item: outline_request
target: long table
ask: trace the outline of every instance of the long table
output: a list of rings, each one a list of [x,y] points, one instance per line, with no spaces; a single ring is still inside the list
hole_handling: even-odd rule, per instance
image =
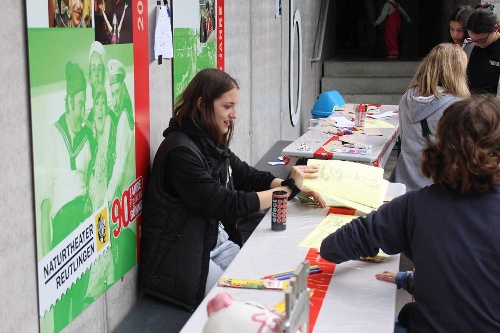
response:
[[[396,285],[374,279],[375,274],[387,270],[396,272],[399,268],[399,255],[392,255],[380,263],[357,261],[351,261],[336,265],[314,325],[312,332],[318,333],[342,332],[349,333],[362,332],[383,333],[392,332],[394,328]],[[268,274],[295,269],[311,250],[298,245],[312,232],[328,213],[328,208],[322,209],[299,203],[295,200],[289,202],[287,213],[287,226],[285,231],[272,231],[269,211],[222,276],[238,279],[257,279]],[[220,292],[227,292],[237,301],[256,301],[272,307],[284,299],[284,292],[279,291],[227,288],[215,286],[208,294],[181,331],[183,333],[201,332],[207,319],[207,302]],[[404,184],[391,184],[387,196],[392,198],[405,192]]]
[[[371,136],[364,134],[362,130],[353,134],[362,142],[372,146],[372,152],[366,155],[346,153],[333,153],[323,148],[327,143],[333,140],[349,139],[350,135],[342,136],[330,135],[317,130],[309,130],[300,137],[283,149],[283,155],[289,158],[292,162],[289,164],[296,164],[292,161],[301,158],[307,158],[330,159],[351,161],[365,163],[383,168],[397,140],[399,124],[398,115],[384,119],[380,119],[375,120],[368,117],[366,119],[367,127],[380,123],[378,120],[382,120],[390,125],[390,128],[378,128],[381,136]],[[331,117],[343,116],[350,119],[354,116],[354,104],[345,104],[342,111],[335,111]],[[390,112],[399,109],[398,105],[380,105],[380,113]]]

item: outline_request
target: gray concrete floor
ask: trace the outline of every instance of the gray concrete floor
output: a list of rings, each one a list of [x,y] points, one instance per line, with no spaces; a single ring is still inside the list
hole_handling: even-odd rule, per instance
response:
[[[396,316],[404,305],[412,300],[411,295],[403,289],[398,289],[396,296]],[[395,148],[391,153],[386,164],[384,168],[384,179],[388,179],[395,166],[397,158],[397,149]],[[412,262],[401,253],[400,266],[400,271],[412,270],[413,266]]]

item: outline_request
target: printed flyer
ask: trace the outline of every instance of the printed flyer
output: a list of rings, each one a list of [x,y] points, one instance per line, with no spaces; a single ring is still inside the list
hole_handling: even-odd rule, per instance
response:
[[[42,333],[59,332],[93,302],[136,265],[138,256],[138,228],[140,221],[144,183],[149,167],[149,72],[148,53],[140,50],[148,49],[147,2],[142,0],[52,0],[42,1],[26,0],[29,61],[34,184],[36,220],[40,327]]]

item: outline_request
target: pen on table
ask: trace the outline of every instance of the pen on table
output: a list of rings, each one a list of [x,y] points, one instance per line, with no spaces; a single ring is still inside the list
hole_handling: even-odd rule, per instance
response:
[[[293,274],[284,276],[280,277],[278,277],[275,279],[281,281],[290,279],[293,275]],[[312,275],[319,274],[323,272],[322,270],[318,269],[319,270],[314,270],[309,272],[309,275]]]
[[[313,203],[314,201],[313,199],[309,197],[305,197],[299,194],[297,194],[296,197],[308,203]]]
[[[278,277],[276,276],[292,275],[296,271],[292,270],[290,271],[285,271],[272,274],[264,276],[262,279],[273,278]],[[315,265],[316,266],[311,266],[308,271],[319,270],[319,266]]]
[[[290,271],[292,272],[288,272],[277,274],[272,275],[271,278],[279,278],[287,276],[292,276],[294,273],[294,271]],[[310,268],[309,270],[309,274],[313,273],[312,272],[320,270],[319,266],[314,268]]]
[[[279,272],[272,274],[264,276],[262,279],[271,278],[277,275],[284,274],[292,274],[296,271],[294,270],[288,270],[290,271],[285,271]],[[314,265],[309,268],[310,271],[319,269],[319,267],[318,265]]]
[[[286,272],[274,274],[267,277],[268,278],[275,279],[284,277],[288,276],[292,276],[294,273],[294,271],[288,271],[290,272]],[[316,271],[321,270],[318,266],[314,266],[309,269],[309,273]]]

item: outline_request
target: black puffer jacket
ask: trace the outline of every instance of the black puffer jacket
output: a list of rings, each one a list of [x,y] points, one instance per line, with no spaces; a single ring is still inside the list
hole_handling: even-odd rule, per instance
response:
[[[141,231],[141,244],[140,283],[145,292],[156,296],[191,310],[195,309],[204,297],[208,271],[210,250],[215,246],[218,229],[218,221],[222,221],[229,235],[235,235],[235,222],[238,218],[259,210],[260,204],[256,191],[269,189],[271,183],[275,177],[270,173],[258,171],[240,160],[227,148],[218,148],[205,131],[186,120],[181,128],[171,119],[168,129],[164,133],[165,138],[156,154],[144,203]]]

